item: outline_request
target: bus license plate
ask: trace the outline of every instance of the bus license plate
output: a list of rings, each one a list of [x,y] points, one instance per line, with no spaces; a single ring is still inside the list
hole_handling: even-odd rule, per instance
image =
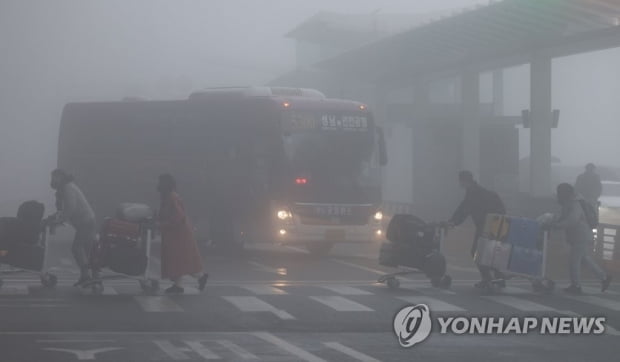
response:
[[[326,230],[325,233],[325,239],[328,240],[344,240],[345,238],[345,230],[343,229],[334,229],[332,230]]]

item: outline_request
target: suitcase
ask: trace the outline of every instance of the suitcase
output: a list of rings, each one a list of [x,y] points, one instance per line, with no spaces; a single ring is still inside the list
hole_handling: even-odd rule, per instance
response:
[[[398,267],[398,255],[396,251],[392,242],[383,242],[380,248],[379,257],[379,264],[384,266],[391,267]]]
[[[103,243],[106,244],[127,244],[135,246],[140,242],[142,234],[141,224],[116,219],[106,219],[103,225],[101,234]]]
[[[511,244],[522,248],[542,250],[543,234],[540,225],[537,221],[523,218],[513,217],[508,218],[510,225],[506,241]]]
[[[44,261],[44,248],[38,245],[16,244],[4,251],[0,257],[0,262],[10,265],[17,268],[36,271],[39,271],[43,269]]]
[[[509,225],[508,217],[504,215],[494,214],[488,214],[485,221],[485,226],[482,235],[486,238],[491,240],[495,240],[504,241],[508,235]]]
[[[543,255],[542,251],[535,249],[524,248],[514,245],[508,269],[510,272],[534,276],[542,276],[542,271]]]
[[[147,257],[143,249],[132,247],[128,245],[116,245],[106,250],[104,264],[111,270],[115,272],[131,276],[137,276],[144,273],[147,265]]]
[[[427,225],[424,221],[412,215],[404,214],[396,214],[391,219],[386,232],[386,239],[395,243],[399,243],[414,244],[430,248],[434,242],[435,230]]]
[[[499,270],[507,270],[509,265],[512,251],[513,248],[511,244],[496,240],[492,240],[485,238],[480,238],[477,243],[477,249],[473,260],[479,265],[489,267]]]

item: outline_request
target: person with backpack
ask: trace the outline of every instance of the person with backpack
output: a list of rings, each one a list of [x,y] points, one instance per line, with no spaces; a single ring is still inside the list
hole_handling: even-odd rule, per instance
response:
[[[91,277],[89,265],[91,250],[96,238],[96,220],[94,212],[86,198],[80,189],[74,182],[74,177],[62,169],[57,169],[52,172],[50,185],[55,191],[57,212],[48,219],[48,224],[52,230],[58,225],[69,223],[75,230],[75,234],[72,246],[72,252],[75,260],[80,270],[80,278],[73,286],[78,286],[91,279]]]
[[[602,193],[602,183],[599,175],[595,172],[596,168],[594,164],[588,163],[585,168],[585,172],[581,174],[577,177],[575,185],[575,189],[576,193],[582,197],[587,201],[597,208],[599,199]]]
[[[581,294],[580,276],[582,263],[595,274],[597,278],[601,280],[602,288],[602,292],[606,291],[610,285],[612,277],[603,270],[593,259],[590,254],[592,249],[594,240],[593,231],[597,226],[598,222],[596,212],[593,206],[588,202],[578,197],[573,186],[567,183],[563,183],[557,186],[557,200],[561,207],[561,211],[559,215],[554,215],[553,219],[548,226],[554,229],[564,230],[566,235],[566,241],[570,245],[569,268],[569,273],[571,284],[563,290],[570,294]]]
[[[475,234],[473,243],[471,249],[471,255],[474,256],[477,250],[478,239],[481,237],[486,219],[487,214],[499,214],[504,215],[506,212],[504,204],[498,194],[479,185],[474,179],[473,174],[469,171],[461,171],[458,176],[460,186],[466,190],[465,198],[459,205],[448,222],[451,227],[461,225],[470,215],[475,226]],[[474,285],[477,288],[482,289],[488,286],[491,281],[495,279],[501,287],[505,286],[505,278],[500,272],[484,266],[478,266],[482,280]]]

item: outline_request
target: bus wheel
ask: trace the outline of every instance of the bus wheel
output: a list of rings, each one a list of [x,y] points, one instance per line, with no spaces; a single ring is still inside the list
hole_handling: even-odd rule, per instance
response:
[[[317,243],[310,243],[306,245],[306,249],[314,256],[319,256],[317,257],[325,256],[330,252],[334,245],[334,243],[330,242],[321,242]]]

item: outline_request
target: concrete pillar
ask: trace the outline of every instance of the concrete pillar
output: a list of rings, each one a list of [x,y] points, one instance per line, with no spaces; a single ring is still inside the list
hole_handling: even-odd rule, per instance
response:
[[[504,110],[504,88],[503,69],[498,69],[493,71],[492,75],[493,87],[493,110],[495,116],[503,116]]]
[[[423,80],[421,80],[412,86],[413,94],[413,107],[412,122],[422,122],[427,121],[431,111],[430,88],[430,82]],[[418,191],[421,191],[416,189],[416,169],[420,172],[425,172],[418,167],[416,167],[415,156],[413,153],[416,148],[413,131],[414,132],[417,127],[411,127],[412,151],[411,159],[412,201],[415,204],[419,198]]]
[[[379,85],[375,85],[373,91],[373,101],[371,105],[374,115],[375,120],[378,125],[382,125],[386,123],[388,114],[387,113],[388,91],[386,87]]]
[[[468,72],[463,75],[461,85],[462,89],[461,93],[462,103],[463,125],[463,168],[472,172],[476,177],[480,177],[480,131],[481,123],[479,106],[480,90],[480,77],[478,72]]]
[[[530,114],[531,118],[530,155],[530,192],[532,196],[539,197],[549,196],[552,194],[551,181],[551,141],[552,119],[552,61],[550,57],[537,55],[532,60],[530,70],[530,104],[531,110]]]

